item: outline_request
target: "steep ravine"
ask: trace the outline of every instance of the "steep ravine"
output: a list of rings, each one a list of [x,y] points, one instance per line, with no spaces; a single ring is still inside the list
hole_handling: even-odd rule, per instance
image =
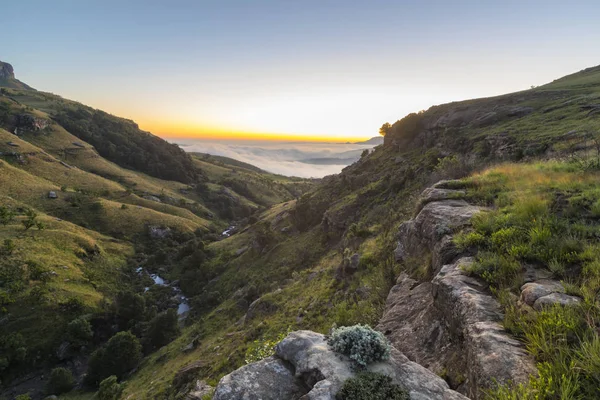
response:
[[[395,257],[408,270],[414,270],[414,264],[424,265],[430,278],[418,281],[403,273],[389,294],[385,311],[377,328],[387,336],[393,346],[392,356],[389,361],[371,365],[369,370],[385,373],[407,389],[411,399],[481,399],[482,390],[500,384],[525,382],[531,374],[536,374],[534,361],[525,351],[521,343],[510,336],[501,325],[502,315],[499,303],[491,295],[483,282],[466,274],[465,269],[473,258],[460,253],[453,244],[452,234],[469,227],[471,218],[485,209],[469,204],[463,198],[465,191],[449,189],[458,185],[456,181],[443,181],[424,191],[421,197],[417,215],[400,226]],[[307,330],[292,333],[276,347],[276,356],[243,367],[224,377],[219,384],[214,398],[220,400],[247,399],[270,399],[333,400],[345,380],[354,375],[347,358],[331,352],[321,335]]]

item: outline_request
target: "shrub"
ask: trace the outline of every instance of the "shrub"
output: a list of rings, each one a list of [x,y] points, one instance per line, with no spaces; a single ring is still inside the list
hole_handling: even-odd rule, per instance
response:
[[[101,382],[99,387],[98,396],[99,400],[118,400],[120,397],[123,390],[123,385],[118,383],[116,375],[112,375]]]
[[[336,400],[409,400],[408,393],[400,386],[392,383],[392,379],[385,375],[377,373],[367,372],[360,374],[356,377],[348,379],[344,384],[342,388],[336,395]]]
[[[37,220],[38,215],[37,214],[34,210],[27,208],[23,211],[26,217],[25,219],[21,221],[24,227],[25,231],[28,231],[30,228],[35,227],[39,230],[41,230],[45,228],[44,224],[41,222]]]
[[[151,347],[156,348],[162,347],[170,342],[180,334],[180,330],[178,324],[178,318],[177,311],[173,309],[170,309],[165,312],[159,314],[150,321],[150,325],[146,336]]]
[[[0,254],[8,256],[12,255],[13,251],[16,249],[16,245],[14,243],[12,239],[5,239],[2,247],[0,250]]]
[[[6,226],[7,224],[11,223],[15,216],[15,213],[9,208],[2,206],[0,206],[0,222],[1,224]]]
[[[463,251],[473,246],[481,246],[485,244],[486,238],[481,233],[475,232],[462,232],[454,236],[453,241],[459,250]]]
[[[25,393],[26,394],[22,394],[15,397],[15,400],[31,400],[31,396],[30,398],[29,394]]]
[[[505,287],[517,283],[522,267],[520,263],[506,256],[491,252],[484,251],[479,253],[475,263],[469,267],[468,272],[480,277],[484,280],[491,286],[497,288]]]
[[[328,345],[336,352],[346,355],[360,367],[364,368],[370,363],[388,359],[390,354],[390,345],[386,338],[380,333],[365,325],[355,325],[348,327],[341,327],[333,330],[331,334],[327,339]]]
[[[117,378],[121,379],[138,364],[142,357],[141,345],[138,339],[134,335],[129,332],[119,332],[110,339],[104,348],[101,348],[92,353],[89,363],[87,382],[92,385],[98,385],[99,382],[114,374]]]
[[[60,394],[65,393],[71,391],[74,385],[74,379],[71,371],[65,368],[59,368],[61,367],[51,370],[50,378],[47,384],[47,392],[51,394]]]
[[[67,329],[67,336],[70,342],[75,346],[83,346],[87,344],[93,337],[93,333],[91,325],[85,318],[76,318],[69,323]]]

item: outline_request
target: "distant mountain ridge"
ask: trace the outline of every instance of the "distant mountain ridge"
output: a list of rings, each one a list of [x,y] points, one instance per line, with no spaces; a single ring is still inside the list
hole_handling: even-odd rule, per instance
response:
[[[352,143],[354,144],[365,145],[380,145],[384,143],[384,138],[381,136],[375,136],[377,137],[372,137],[372,138],[365,141]]]

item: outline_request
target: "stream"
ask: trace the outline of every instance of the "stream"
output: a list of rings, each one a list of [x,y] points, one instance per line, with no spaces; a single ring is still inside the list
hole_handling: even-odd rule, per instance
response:
[[[190,307],[186,297],[182,294],[181,289],[177,286],[172,286],[166,283],[164,279],[157,274],[150,274],[151,279],[154,281],[154,285],[165,286],[170,286],[173,290],[179,302],[177,309],[177,314],[179,315],[179,319],[183,319],[186,318],[188,312],[190,311]],[[136,271],[138,274],[142,274],[144,272],[143,268],[139,267]],[[149,290],[149,287],[146,287],[144,291]]]

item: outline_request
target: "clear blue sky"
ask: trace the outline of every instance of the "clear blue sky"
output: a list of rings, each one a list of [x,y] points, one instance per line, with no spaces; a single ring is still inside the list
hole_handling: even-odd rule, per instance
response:
[[[14,64],[17,77],[38,89],[53,92],[137,121],[142,127],[163,135],[222,134],[233,131],[316,135],[332,137],[371,137],[383,122],[397,120],[404,115],[442,102],[522,90],[599,63],[600,1],[378,1],[306,1],[174,1],[17,0],[2,2],[0,18],[4,39],[0,59]]]

